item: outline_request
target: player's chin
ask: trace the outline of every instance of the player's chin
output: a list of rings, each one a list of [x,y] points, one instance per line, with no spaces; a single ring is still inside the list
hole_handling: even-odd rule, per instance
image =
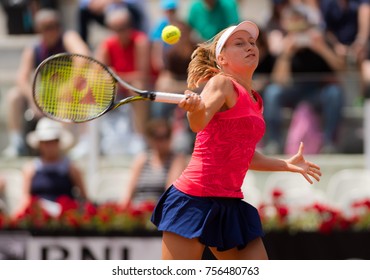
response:
[[[254,70],[256,69],[259,63],[258,59],[254,59],[252,60],[248,63],[249,67],[253,69]]]
[[[242,68],[243,68],[243,71],[254,72],[258,65],[258,62],[257,61],[253,62],[250,61],[250,62],[244,64]]]
[[[244,64],[249,66],[250,67],[254,65],[256,68],[258,64],[258,62],[259,60],[257,56],[253,55],[249,55],[249,56],[244,57],[244,59],[242,60]]]

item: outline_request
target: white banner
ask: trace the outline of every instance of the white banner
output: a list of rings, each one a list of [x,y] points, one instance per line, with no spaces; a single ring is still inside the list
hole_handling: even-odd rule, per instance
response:
[[[161,257],[161,237],[30,237],[27,242],[26,253],[26,259],[31,260],[144,260],[159,260]]]
[[[334,261],[221,261],[162,261],[158,260],[134,261],[95,261],[79,261],[0,261],[0,274],[2,279],[14,279],[61,280],[72,279],[107,280],[112,279],[163,280],[167,279],[172,280],[195,280],[220,279],[218,280],[246,279],[277,280],[275,279],[294,280],[331,279],[341,280],[344,279],[369,279],[369,262],[360,260]]]

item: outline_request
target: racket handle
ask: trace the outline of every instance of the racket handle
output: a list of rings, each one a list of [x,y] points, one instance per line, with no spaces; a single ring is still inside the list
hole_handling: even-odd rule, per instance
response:
[[[170,93],[160,92],[154,92],[154,97],[153,101],[156,102],[170,103],[174,104],[178,104],[181,100],[185,98],[185,95],[181,94]]]

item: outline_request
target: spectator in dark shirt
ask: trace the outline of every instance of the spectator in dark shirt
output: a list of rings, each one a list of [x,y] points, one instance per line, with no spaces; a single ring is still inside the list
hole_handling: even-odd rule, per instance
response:
[[[294,5],[284,9],[282,20],[282,25],[286,33],[283,40],[283,49],[281,54],[277,58],[272,75],[274,83],[268,86],[264,92],[265,118],[268,129],[267,129],[265,153],[275,153],[282,152],[284,142],[282,130],[282,108],[287,106],[293,108],[302,101],[307,101],[322,111],[324,131],[323,142],[324,144],[323,151],[332,152],[335,150],[335,137],[341,117],[341,111],[343,104],[343,91],[341,86],[336,78],[336,74],[344,69],[344,59],[335,53],[333,49],[326,41],[323,33],[308,21],[305,6],[301,5]]]
[[[370,28],[370,0],[320,0],[320,6],[324,21],[326,25],[328,36],[334,44],[334,49],[338,54],[346,57],[347,61],[347,68],[348,72],[346,76],[347,83],[351,88],[350,94],[355,97],[354,100],[355,102],[362,99],[364,95],[364,90],[367,78],[366,63],[368,53]]]
[[[78,198],[87,199],[87,193],[82,173],[75,163],[68,159],[65,153],[74,143],[74,139],[71,133],[63,128],[61,123],[52,120],[48,118],[44,117],[37,124],[35,131],[30,132],[27,136],[27,142],[33,148],[38,150],[40,155],[25,165],[24,169],[23,188],[23,195],[19,204],[19,208],[15,214],[21,214],[30,202],[32,197],[35,197],[57,203],[58,198],[65,196],[72,198]]]
[[[357,59],[363,60],[366,56],[366,46],[368,42],[370,29],[370,0],[324,0],[326,1],[320,0],[320,6],[327,31],[334,35],[331,39],[334,40],[336,51],[345,54],[351,50]]]

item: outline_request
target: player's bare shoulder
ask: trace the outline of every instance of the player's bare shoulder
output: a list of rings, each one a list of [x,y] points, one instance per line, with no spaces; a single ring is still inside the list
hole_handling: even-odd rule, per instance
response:
[[[233,85],[230,77],[229,77],[225,75],[220,74],[216,75],[209,80],[206,86],[207,87],[210,89],[214,89],[219,91],[223,93],[226,97],[229,93],[233,92]]]

